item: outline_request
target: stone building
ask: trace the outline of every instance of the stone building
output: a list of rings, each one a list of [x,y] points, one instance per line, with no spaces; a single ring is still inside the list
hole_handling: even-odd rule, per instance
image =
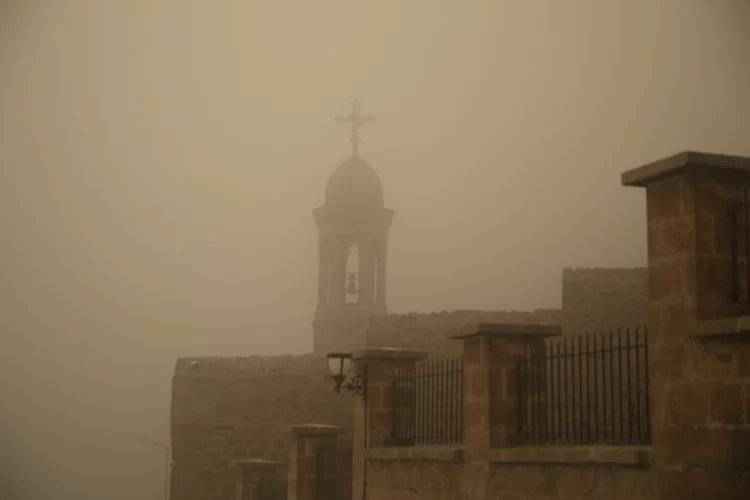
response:
[[[483,322],[453,338],[461,347],[460,369],[439,359],[431,361],[424,349],[368,348],[353,355],[355,373],[364,373],[362,390],[356,391],[353,438],[342,439],[345,430],[333,425],[294,425],[287,475],[287,498],[294,500],[333,498],[380,500],[512,499],[523,500],[744,500],[750,498],[750,284],[748,239],[750,234],[750,158],[687,152],[624,173],[622,184],[645,188],[647,195],[648,267],[648,329],[632,343],[595,343],[600,334],[563,334],[561,325]],[[238,481],[239,498],[274,499],[259,487],[272,483],[254,463],[255,476]],[[611,281],[612,271],[593,279],[587,270],[587,282]],[[561,344],[580,348],[567,353],[549,349]],[[631,376],[646,383],[630,385]]]
[[[388,233],[394,212],[384,207],[384,189],[374,169],[358,154],[359,126],[368,121],[356,108],[341,121],[352,125],[353,155],[332,172],[325,189],[325,203],[313,211],[318,230],[319,275],[317,307],[313,324],[314,353],[296,356],[178,359],[172,387],[171,422],[172,459],[171,500],[234,500],[237,466],[267,465],[263,460],[286,464],[295,438],[291,429],[310,422],[353,430],[355,399],[350,393],[335,394],[323,355],[332,351],[357,351],[367,348],[396,347],[423,351],[429,359],[462,355],[464,346],[451,338],[474,330],[482,323],[560,326],[566,334],[645,324],[647,317],[647,275],[645,269],[565,269],[562,274],[562,309],[539,309],[527,311],[461,311],[434,313],[388,314],[386,305]],[[324,432],[315,427],[313,433]]]

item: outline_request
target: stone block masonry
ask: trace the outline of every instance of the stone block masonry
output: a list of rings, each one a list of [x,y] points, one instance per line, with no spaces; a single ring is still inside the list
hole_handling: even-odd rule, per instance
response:
[[[367,334],[367,347],[394,347],[426,351],[430,357],[454,357],[462,354],[462,345],[451,338],[452,337],[474,331],[480,323],[540,324],[547,325],[559,325],[563,316],[561,309],[538,309],[530,311],[492,311],[462,310],[450,312],[430,313],[389,314],[372,318]]]
[[[469,460],[461,449],[374,449],[369,451],[367,500],[441,500],[455,498],[465,500],[496,499],[533,500],[654,500],[658,498],[655,476],[648,466],[648,452],[643,449],[626,450],[603,447],[595,450],[569,448],[530,450],[526,449],[494,450],[477,460]]]
[[[609,329],[641,326],[646,324],[648,304],[648,269],[645,267],[615,269],[596,268],[590,269],[567,268],[563,270],[562,281],[562,320],[563,334],[573,334],[610,331]]]

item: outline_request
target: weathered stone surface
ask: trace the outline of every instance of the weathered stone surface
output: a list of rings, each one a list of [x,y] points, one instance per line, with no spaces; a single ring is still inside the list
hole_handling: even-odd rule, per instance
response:
[[[335,395],[323,356],[298,356],[184,359],[177,362],[173,383],[172,424],[171,434],[174,465],[172,471],[172,500],[220,498],[220,493],[231,481],[234,465],[238,460],[263,459],[286,463],[292,427],[307,422],[325,423],[352,428],[353,395],[347,393]]]
[[[563,334],[572,334],[607,331],[613,328],[632,327],[647,324],[648,270],[644,268],[620,269],[579,269],[565,268],[562,274],[562,322]]]
[[[426,351],[432,357],[454,357],[463,354],[462,344],[451,339],[459,335],[476,332],[480,323],[540,324],[547,325],[560,325],[562,314],[560,309],[540,309],[532,311],[458,311],[422,314],[416,313],[383,315],[372,318],[367,334],[367,347],[398,347]]]

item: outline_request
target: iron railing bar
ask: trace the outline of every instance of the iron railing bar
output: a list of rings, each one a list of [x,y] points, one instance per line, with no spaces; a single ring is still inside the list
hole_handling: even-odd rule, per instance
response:
[[[651,424],[650,401],[650,391],[649,368],[649,336],[648,325],[644,329],[644,342],[646,347],[644,351],[644,368],[645,372],[644,376],[645,388],[645,404],[646,426],[646,440],[650,442],[651,438]]]
[[[639,343],[639,338],[640,328],[636,328],[635,337],[635,354],[636,376],[637,399],[636,400],[636,414],[638,415],[637,426],[638,441],[639,443],[643,442],[643,437],[641,417],[641,385],[640,374],[641,370],[640,353],[641,346]]]
[[[535,365],[533,357],[531,355],[530,348],[526,346],[526,357],[529,368],[529,389],[528,387],[530,414],[530,426],[531,442],[536,444],[536,428],[537,424],[536,419],[535,396],[534,392],[536,375],[535,370]]]
[[[582,341],[582,336],[578,335],[578,371],[579,389],[578,393],[579,401],[579,419],[578,417],[579,425],[579,444],[584,444],[584,433],[583,418],[584,412],[583,389],[583,378],[582,347],[581,343]]]
[[[549,444],[551,432],[551,418],[552,414],[550,410],[552,406],[552,399],[553,395],[550,389],[551,383],[551,361],[546,355],[548,352],[548,348],[545,344],[545,365],[544,384],[545,406],[545,442]]]
[[[524,399],[522,379],[523,375],[523,361],[519,359],[516,363],[516,387],[518,396],[517,407],[517,433],[525,443],[525,438],[523,430],[523,411]]]
[[[630,329],[626,328],[626,352],[627,374],[627,389],[628,411],[628,443],[632,444],[633,440],[632,403],[632,391],[631,368]]]
[[[622,330],[618,328],[617,331],[617,369],[618,373],[617,382],[617,396],[619,400],[618,410],[620,411],[620,444],[625,440],[625,428],[623,420],[622,409],[623,405],[622,398],[623,394],[622,385]]]
[[[743,198],[744,220],[745,224],[744,227],[745,261],[745,297],[748,307],[750,307],[750,210],[748,210],[748,188],[743,188]]]
[[[568,344],[568,339],[564,339],[563,349],[564,373],[565,395],[565,442],[569,443],[569,385],[568,362],[567,352]]]
[[[609,333],[610,347],[609,357],[610,385],[610,415],[612,422],[611,437],[612,441],[615,441],[616,421],[615,417],[614,400],[614,352],[613,345],[614,335],[611,329]]]
[[[590,413],[591,409],[591,372],[590,368],[591,364],[590,351],[589,353],[590,343],[590,335],[586,335],[586,346],[586,412],[587,432],[587,436],[586,438],[587,442],[591,442],[591,437],[592,433],[591,428],[591,417]]]
[[[557,371],[557,384],[558,406],[558,414],[557,438],[558,442],[562,436],[562,383],[561,368],[562,364],[560,361],[560,343],[557,343],[556,348],[558,355],[556,359]]]
[[[598,403],[599,395],[598,393],[599,381],[597,366],[598,366],[596,353],[594,356],[593,364],[594,366],[594,436],[595,442],[598,442],[600,438],[599,419]],[[595,352],[596,350],[596,346],[597,334],[592,335],[593,341],[593,346]]]

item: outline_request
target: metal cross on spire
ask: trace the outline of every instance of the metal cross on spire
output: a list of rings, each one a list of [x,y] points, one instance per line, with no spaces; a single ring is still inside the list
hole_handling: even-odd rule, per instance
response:
[[[352,132],[350,141],[351,141],[353,149],[353,156],[357,156],[359,144],[361,140],[359,133],[360,126],[364,124],[371,124],[375,122],[375,117],[372,115],[360,115],[361,103],[358,99],[354,99],[351,103],[351,111],[348,115],[336,117],[336,123],[340,125],[351,125]]]

